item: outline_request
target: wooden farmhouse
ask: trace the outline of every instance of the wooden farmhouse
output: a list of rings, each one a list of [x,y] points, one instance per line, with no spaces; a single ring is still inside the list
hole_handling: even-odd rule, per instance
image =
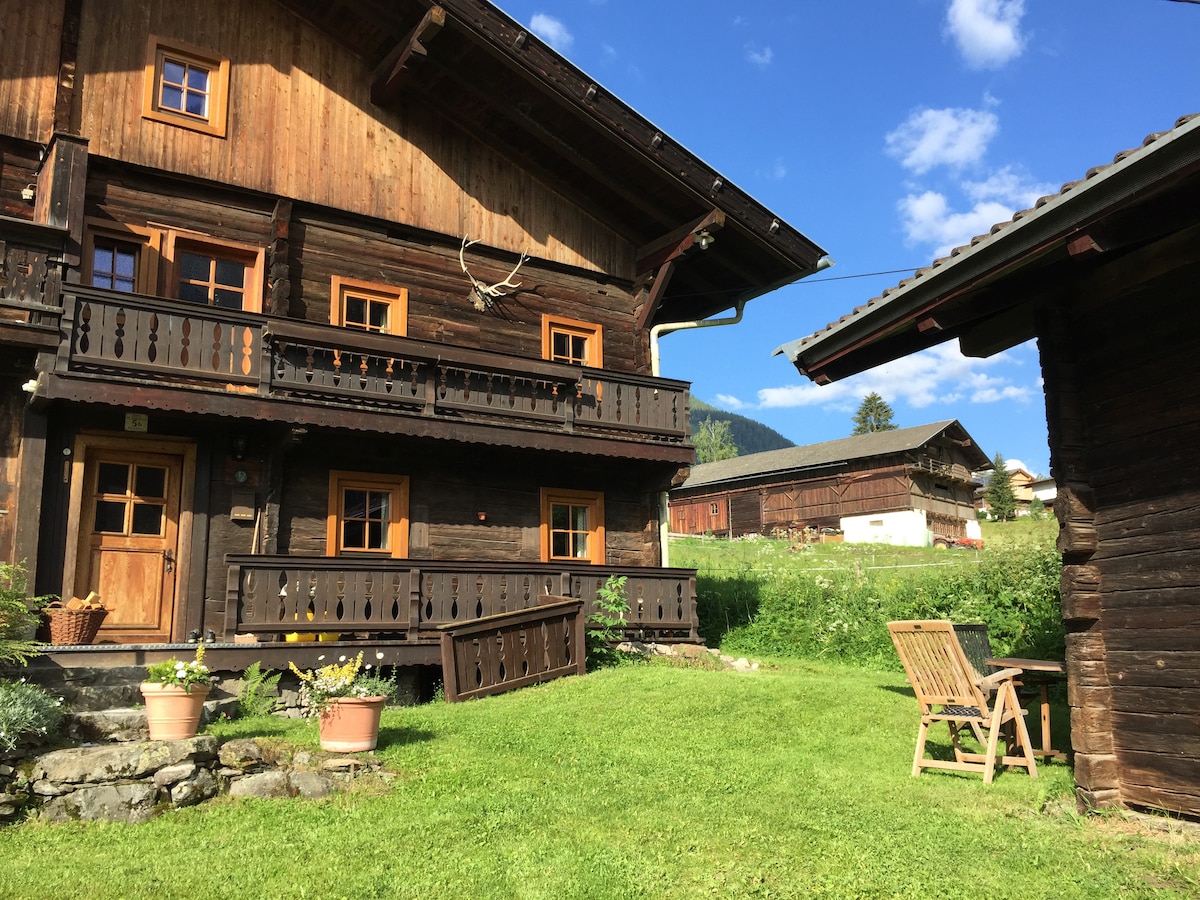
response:
[[[780,347],[803,373],[817,382],[832,381],[955,337],[966,354],[983,357],[1035,337],[1040,351],[1063,565],[1063,602],[1076,783],[1081,805],[1150,807],[1200,816],[1200,369],[1192,333],[1200,274],[1200,116],[1189,116],[1037,203],[816,334]]]
[[[673,533],[735,537],[752,534],[798,537],[828,529],[845,531],[846,539],[921,546],[931,544],[934,533],[950,537],[968,537],[968,525],[976,523],[973,471],[990,467],[988,458],[956,420],[867,434],[817,444],[773,450],[695,466],[684,483],[670,492],[670,520]]]
[[[667,489],[692,460],[688,385],[652,371],[661,326],[705,319],[815,271],[823,251],[487,2],[472,0],[313,3],[306,0],[102,0],[0,0],[7,40],[0,72],[0,559],[26,562],[37,591],[78,598],[97,591],[109,610],[94,646],[52,649],[59,665],[141,665],[207,632],[213,666],[311,664],[329,645],[282,640],[288,634],[355,642],[389,665],[437,664],[439,626],[533,606],[546,594],[591,601],[610,575],[628,576],[629,630],[658,638],[697,640],[693,571],[664,567]]]

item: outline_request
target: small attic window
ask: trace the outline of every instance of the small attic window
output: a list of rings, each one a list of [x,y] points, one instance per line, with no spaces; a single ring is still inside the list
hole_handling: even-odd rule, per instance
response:
[[[150,36],[147,50],[143,117],[220,137],[226,137],[226,128],[230,64],[228,60],[204,50]]]

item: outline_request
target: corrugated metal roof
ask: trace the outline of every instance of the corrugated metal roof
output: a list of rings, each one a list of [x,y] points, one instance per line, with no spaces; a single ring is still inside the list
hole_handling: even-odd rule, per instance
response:
[[[821,443],[762,452],[695,466],[681,488],[685,489],[728,481],[732,481],[789,471],[826,466],[846,461],[917,450],[950,428],[955,428],[968,440],[969,436],[957,420],[952,419],[925,425],[859,435]],[[983,464],[970,466],[974,469],[990,467],[986,454],[972,442]]]

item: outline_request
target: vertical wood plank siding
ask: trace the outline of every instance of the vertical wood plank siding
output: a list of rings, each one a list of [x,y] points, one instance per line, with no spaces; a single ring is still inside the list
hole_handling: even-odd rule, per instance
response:
[[[50,0],[34,3],[27,0],[0,0],[0,21],[3,25],[4,41],[0,53],[0,82],[3,86],[6,102],[0,105],[0,133],[44,144],[49,141],[54,129],[54,115],[63,15],[63,0]]]
[[[516,166],[446,122],[432,109],[402,97],[399,110],[381,110],[369,102],[371,74],[364,61],[334,44],[269,0],[213,0],[204,19],[193,23],[191,9],[131,0],[84,4],[79,52],[81,133],[90,139],[90,153],[384,219],[439,233],[481,239],[482,245],[518,252],[528,247],[536,257],[632,278],[633,248],[582,211]],[[202,47],[231,60],[228,133],[224,139],[141,118],[146,43],[150,34]],[[53,106],[53,81],[28,86],[40,104]]]

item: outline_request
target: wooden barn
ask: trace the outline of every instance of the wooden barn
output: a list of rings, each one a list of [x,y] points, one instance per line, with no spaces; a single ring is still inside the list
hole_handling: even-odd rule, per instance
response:
[[[973,472],[991,467],[987,457],[957,420],[860,435],[822,443],[752,454],[695,466],[684,483],[670,492],[670,519],[672,533],[736,537],[751,534],[797,537],[818,534],[823,529],[845,530],[856,539],[898,544],[927,545],[935,534],[958,538],[967,536],[968,523],[975,521]]]
[[[780,347],[803,374],[823,384],[955,337],[965,353],[983,357],[1035,337],[1040,351],[1063,564],[1063,601],[1076,782],[1080,805],[1149,807],[1200,816],[1200,364],[1191,334],[1200,280],[1200,116],[1194,114],[1048,196],[818,333]]]
[[[544,594],[591,600],[610,575],[627,575],[631,632],[696,641],[694,571],[663,567],[666,490],[692,460],[688,385],[653,372],[653,326],[704,319],[814,272],[824,252],[486,1],[208,0],[165,4],[131,0],[0,0],[7,41],[0,66],[0,559],[25,562],[37,591],[78,598],[97,591],[109,610],[95,645],[53,648],[56,665],[142,665],[209,634],[213,666],[310,664],[332,645],[282,638],[316,636],[368,648],[386,665],[438,663],[438,627],[535,605]]]

